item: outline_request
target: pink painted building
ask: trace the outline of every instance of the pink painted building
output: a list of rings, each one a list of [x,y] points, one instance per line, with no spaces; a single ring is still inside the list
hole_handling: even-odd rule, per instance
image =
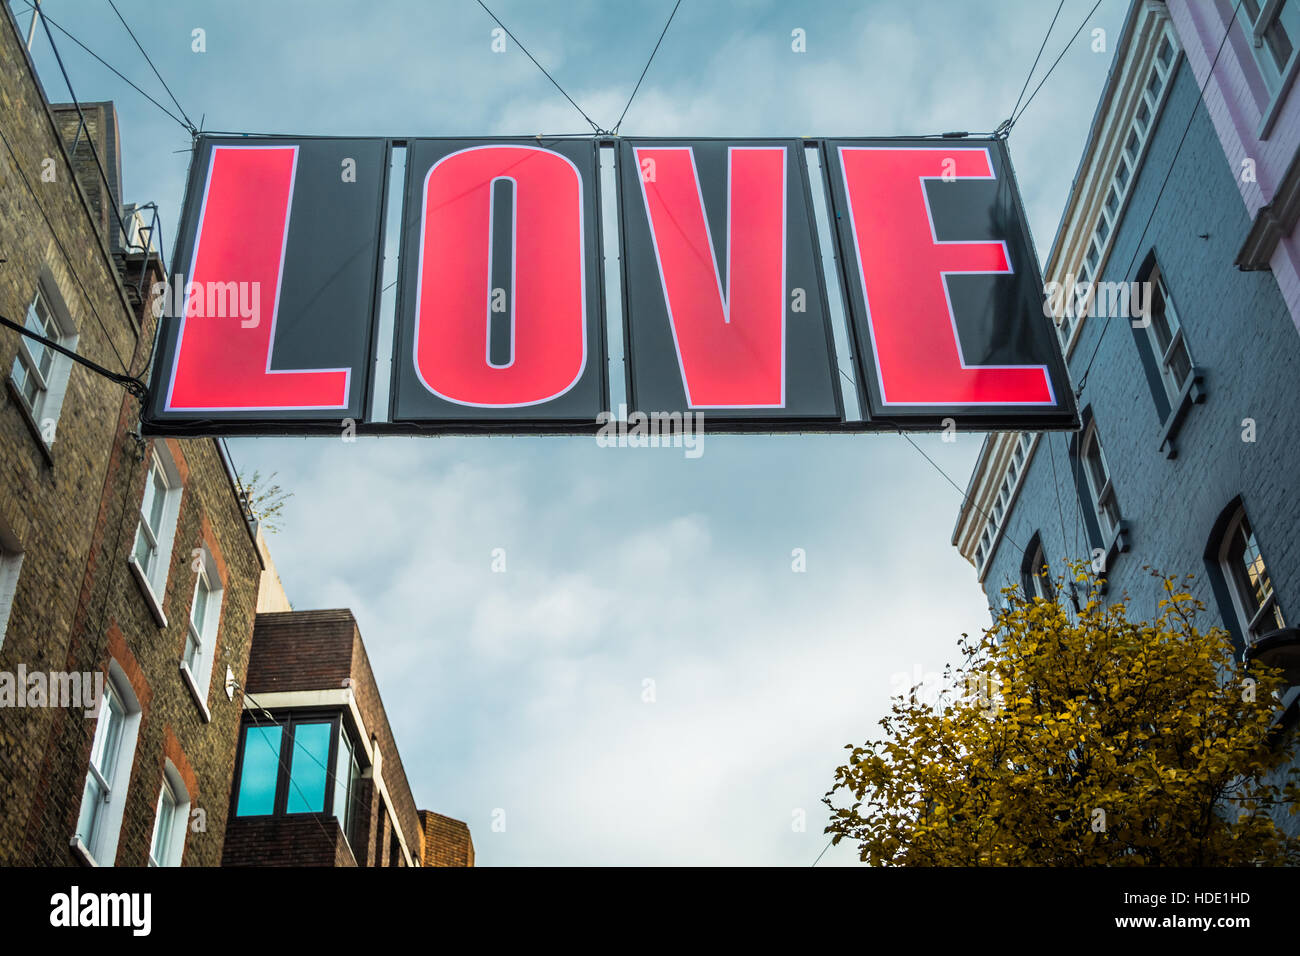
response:
[[[1253,224],[1242,238],[1235,264],[1245,270],[1272,269],[1296,326],[1300,330],[1300,239],[1295,232],[1300,209],[1300,96],[1293,84],[1300,67],[1300,0],[1168,0],[1167,7],[1188,61],[1204,93],[1203,98]]]

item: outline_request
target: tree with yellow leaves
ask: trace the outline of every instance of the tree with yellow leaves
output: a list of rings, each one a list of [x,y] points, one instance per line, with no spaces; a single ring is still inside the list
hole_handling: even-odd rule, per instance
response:
[[[1275,865],[1300,863],[1300,838],[1290,837],[1276,824],[1300,806],[1295,734],[1280,727],[1279,698],[1286,685],[1279,671],[1239,662],[1228,634],[1215,627],[1202,633],[1195,624],[1202,607],[1175,578],[1165,578],[1155,621],[1132,622],[1123,603],[1104,604],[1098,582],[1080,568],[1074,571],[1089,598],[1078,612],[1058,602],[1005,589],[1006,603],[982,637],[961,639],[962,666],[945,671],[954,687],[947,699],[931,704],[914,692],[894,699],[890,715],[880,721],[886,737],[854,747],[827,795],[832,841],[855,840],[862,861],[878,865],[1135,865],[1164,866]]]

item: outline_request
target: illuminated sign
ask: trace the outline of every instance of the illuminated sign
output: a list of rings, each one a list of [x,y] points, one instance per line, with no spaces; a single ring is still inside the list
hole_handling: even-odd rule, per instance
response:
[[[1044,316],[1042,283],[1003,141],[933,141],[828,140],[823,147],[831,185],[840,260],[869,416],[874,422],[937,426],[946,418],[972,426],[997,426],[1013,421],[1030,428],[1073,426],[1077,414],[1051,322]]]
[[[946,418],[973,428],[1073,428],[1078,417],[1050,319],[1044,316],[1042,283],[1003,140],[587,139],[200,138],[196,147],[170,286],[159,299],[162,315],[144,427],[153,434],[323,433],[347,424],[362,433],[479,432],[594,433],[609,414],[612,382],[624,386],[627,406],[646,413],[702,413],[714,430],[858,430],[941,427]],[[395,146],[405,149],[392,335],[379,335],[389,169]],[[615,146],[616,196],[601,195],[601,145]],[[850,364],[856,371],[861,421],[847,421],[842,390]],[[386,407],[375,407],[375,363],[390,367]],[[846,342],[836,349],[833,305],[844,298]],[[828,218],[831,250],[819,243],[818,206]],[[609,338],[623,342],[623,366],[611,366]],[[611,300],[617,300],[623,328],[606,328]],[[606,233],[618,250],[616,266],[606,256]],[[808,151],[819,157],[815,191]]]

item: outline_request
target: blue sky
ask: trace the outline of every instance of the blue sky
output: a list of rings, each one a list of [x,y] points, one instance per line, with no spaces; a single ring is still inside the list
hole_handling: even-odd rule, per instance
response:
[[[961,496],[899,436],[707,436],[703,457],[688,460],[679,449],[602,449],[590,438],[235,439],[229,445],[240,470],[262,469],[294,492],[271,547],[295,608],[351,607],[359,621],[418,804],[469,822],[481,864],[811,864],[825,846],[823,795],[847,744],[872,736],[899,682],[943,669],[961,635],[989,623],[974,572],[949,543]],[[1056,6],[1039,2],[684,2],[622,128],[641,135],[889,135],[992,130],[1013,104]],[[188,114],[209,129],[314,134],[451,135],[583,132],[587,124],[515,46],[492,53],[493,23],[476,2],[192,2],[161,4],[122,0],[117,3]],[[601,126],[613,126],[673,3],[497,2],[488,4]],[[1105,0],[1009,138],[1040,258],[1053,238],[1128,2]],[[161,204],[169,252],[189,161],[187,132],[54,31],[79,99],[116,101],[123,140],[124,199]],[[44,0],[50,16],[166,105],[169,101],[106,2]],[[982,436],[959,433],[953,444],[922,437],[919,445],[964,487]],[[1093,3],[1068,0],[1038,73],[1055,57]],[[42,34],[32,51],[51,101],[70,98]],[[855,851],[845,845],[827,851],[820,865],[855,863]],[[193,29],[206,30],[207,53],[191,52]],[[791,52],[793,29],[806,31],[806,53]],[[806,573],[791,571],[794,548],[807,552]],[[1092,28],[1106,30],[1106,51],[1092,51]],[[506,573],[491,571],[495,548],[505,548]],[[29,17],[24,0],[10,0],[24,31]]]

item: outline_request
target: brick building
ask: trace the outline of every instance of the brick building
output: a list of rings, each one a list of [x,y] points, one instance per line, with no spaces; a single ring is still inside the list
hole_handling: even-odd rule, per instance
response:
[[[424,838],[424,866],[466,867],[474,865],[474,848],[468,826],[462,822],[431,811],[419,812]]]
[[[1045,264],[1045,280],[1067,289],[1096,282],[1083,310],[1058,308],[1058,333],[1074,384],[1081,390],[1082,430],[1076,434],[1001,433],[986,438],[954,530],[952,542],[972,562],[991,605],[1001,604],[1000,588],[1012,585],[1046,597],[1041,567],[1059,574],[1067,560],[1089,560],[1107,579],[1110,594],[1127,596],[1144,617],[1157,606],[1159,585],[1143,565],[1176,575],[1196,574],[1192,591],[1209,609],[1204,623],[1226,627],[1242,653],[1294,668],[1297,631],[1285,625],[1300,614],[1300,504],[1294,494],[1300,455],[1295,409],[1300,406],[1300,341],[1280,280],[1271,270],[1242,270],[1235,261],[1254,224],[1237,186],[1238,161],[1225,153],[1165,4],[1136,0],[1130,11],[1055,241]],[[1135,283],[1145,283],[1150,312],[1146,318],[1123,306]],[[1300,687],[1293,686],[1284,699],[1286,719],[1293,724]],[[1300,818],[1281,815],[1280,826],[1296,833]]]
[[[417,809],[355,618],[348,609],[260,613],[257,617],[247,683],[223,865],[473,866],[473,847],[464,823]]]
[[[237,479],[219,443],[211,439],[141,439],[138,397],[84,361],[130,379],[145,380],[155,331],[152,291],[167,275],[148,220],[122,201],[119,130],[112,103],[49,104],[8,6],[0,24],[0,101],[0,315],[73,352],[80,361],[6,327],[0,332],[0,661],[0,865],[213,866],[232,864],[418,865],[424,862],[425,832],[442,834],[428,865],[473,865],[467,828],[445,818],[430,830],[417,813],[359,635],[349,612],[292,612],[259,530],[242,503]],[[315,778],[330,804],[274,805],[268,819],[227,817],[244,806],[231,781],[249,779],[248,727],[258,727],[264,745],[276,728],[287,736],[276,765],[301,798],[298,759],[314,757],[323,722],[354,750]],[[327,812],[340,791],[347,833]]]
[[[226,684],[246,671],[262,565],[226,460],[213,440],[140,440],[137,431],[139,400],[118,384],[53,349],[6,329],[0,335],[0,360],[5,378],[0,407],[0,672],[0,762],[0,864],[219,864],[241,706]],[[121,222],[117,119],[111,103],[49,106],[12,17],[6,12],[0,30],[0,188],[0,313],[113,372],[140,377],[148,365],[154,330],[149,290],[163,275],[162,259],[130,221]],[[34,690],[61,682],[65,700],[46,700]]]

